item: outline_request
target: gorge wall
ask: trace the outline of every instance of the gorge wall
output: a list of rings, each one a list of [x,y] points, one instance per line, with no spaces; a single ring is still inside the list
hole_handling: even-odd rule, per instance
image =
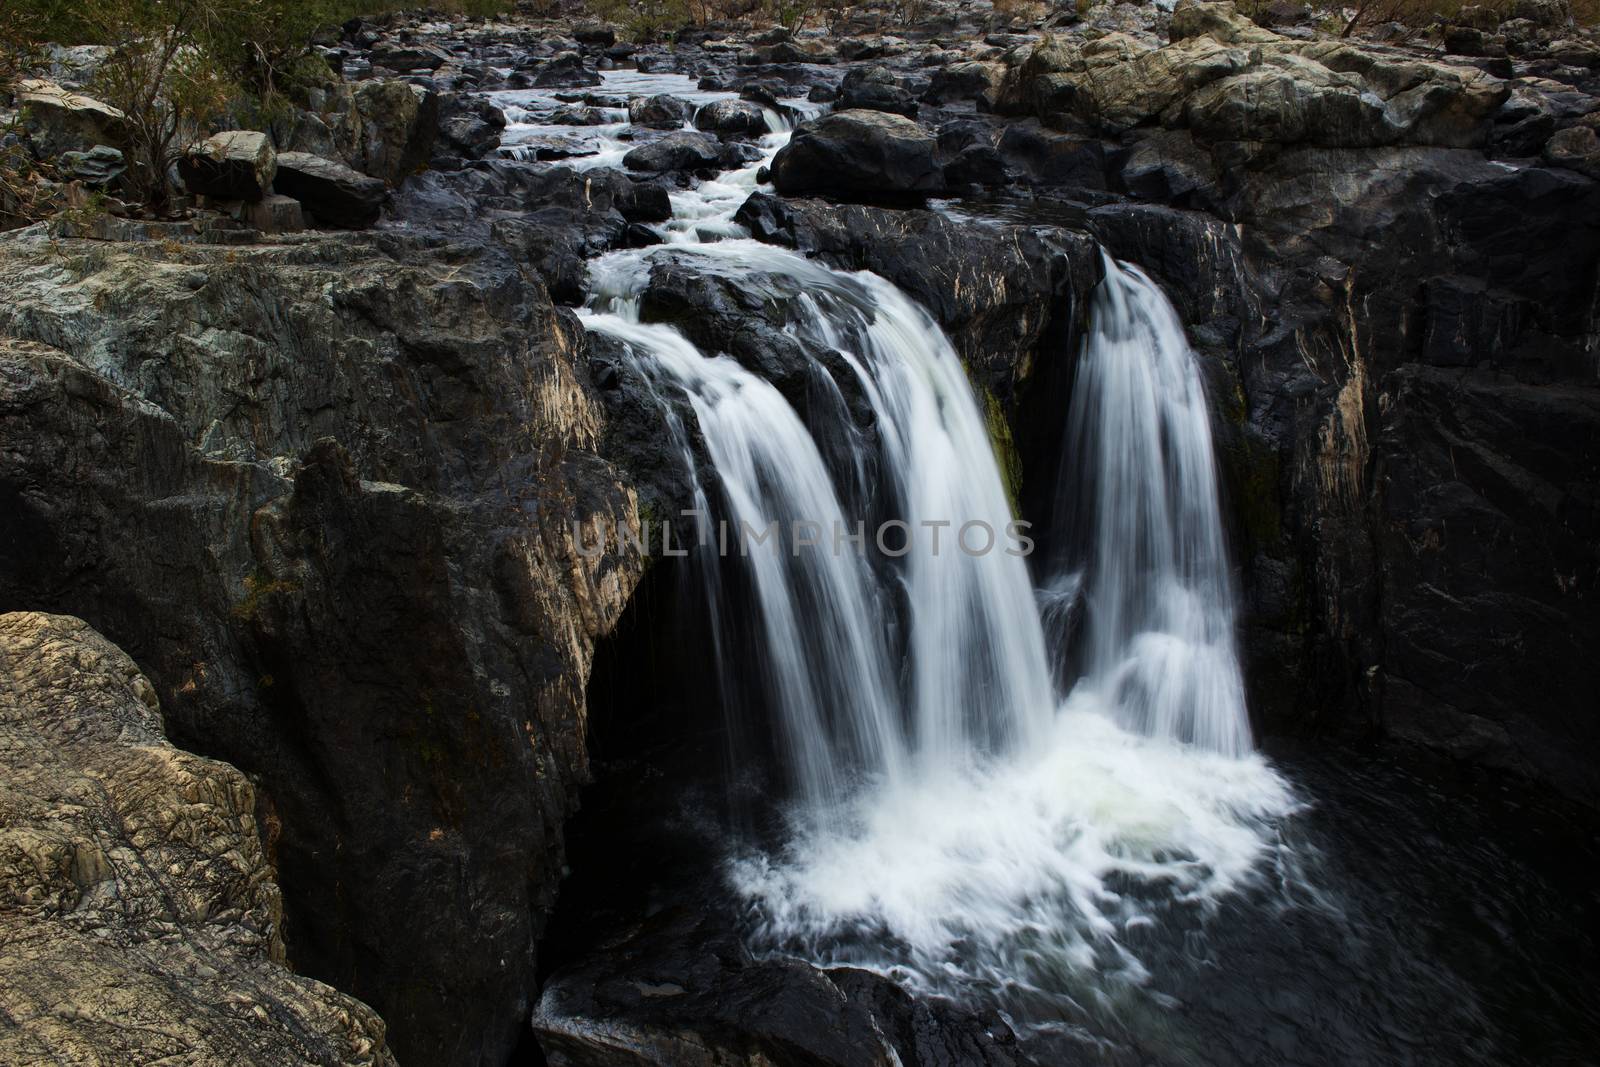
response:
[[[618,615],[639,572],[638,559],[584,559],[571,549],[573,522],[634,522],[631,496],[595,451],[598,411],[574,369],[583,332],[550,302],[540,279],[494,251],[380,236],[327,236],[250,249],[51,243],[39,234],[5,240],[6,334],[35,340],[6,342],[0,404],[5,450],[0,567],[7,600],[86,617],[139,661],[155,683],[173,741],[240,766],[259,786],[261,825],[282,827],[275,846],[295,964],[380,1006],[396,1047],[416,1062],[503,1062],[530,1007],[539,927],[561,877],[561,827],[586,776],[582,697],[592,639]]]

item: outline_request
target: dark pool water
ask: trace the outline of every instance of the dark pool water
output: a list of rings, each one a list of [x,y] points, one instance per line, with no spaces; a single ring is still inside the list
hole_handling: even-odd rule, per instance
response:
[[[1038,1064],[1099,1063],[1118,1065],[1585,1064],[1600,1062],[1600,1015],[1592,991],[1600,986],[1600,899],[1593,880],[1600,854],[1592,816],[1492,774],[1386,755],[1278,742],[1267,753],[1310,803],[1282,828],[1300,888],[1275,884],[1273,875],[1206,914],[1170,909],[1126,942],[1150,972],[1143,986],[1073,997],[1081,1009],[1070,1018],[1019,1020],[1017,1003],[1004,1003]],[[708,735],[618,760],[603,771],[571,833],[573,873],[544,951],[547,969],[558,969],[645,914],[671,903],[701,909],[736,926],[748,920],[722,878],[730,835],[761,835],[774,821],[748,812],[731,830],[720,738]],[[962,1006],[986,1015],[996,1004],[970,1003]]]

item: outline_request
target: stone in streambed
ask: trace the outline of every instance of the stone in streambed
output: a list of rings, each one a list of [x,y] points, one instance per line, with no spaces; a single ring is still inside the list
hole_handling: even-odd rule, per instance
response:
[[[533,85],[540,87],[562,87],[600,85],[603,79],[597,72],[587,67],[584,63],[583,57],[577,52],[564,52],[547,62],[533,79]]]
[[[632,170],[655,172],[704,169],[717,165],[721,157],[721,148],[715,139],[699,132],[679,131],[634,149],[624,156],[623,165]]]
[[[694,114],[694,124],[697,129],[725,136],[762,136],[770,131],[765,111],[760,104],[746,100],[721,100],[705,105]]]
[[[634,125],[658,129],[678,130],[688,123],[693,112],[692,106],[685,101],[669,94],[659,94],[630,100],[628,105],[629,121]]]
[[[478,159],[488,155],[498,148],[506,122],[503,111],[482,97],[474,94],[453,93],[443,95],[440,102],[438,134],[439,140],[456,154],[468,159]]]
[[[906,117],[878,111],[855,110],[838,112],[798,127],[789,143],[774,158],[770,176],[778,191],[786,195],[826,194],[848,199],[871,199],[933,193],[944,188],[944,178],[935,157],[937,142],[933,134]]]

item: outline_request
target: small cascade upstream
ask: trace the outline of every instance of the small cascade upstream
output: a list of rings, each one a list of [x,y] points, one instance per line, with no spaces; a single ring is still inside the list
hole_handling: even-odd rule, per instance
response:
[[[751,908],[756,947],[886,971],[911,986],[995,1004],[1024,1027],[1074,1026],[1152,980],[1129,939],[1156,921],[1193,931],[1224,896],[1255,881],[1274,855],[1275,823],[1297,806],[1288,785],[1250,749],[1204,395],[1174,312],[1144,275],[1108,260],[1070,408],[1064,548],[1036,598],[985,424],[957,354],[927,312],[880,276],[842,271],[748,238],[732,217],[787,134],[765,137],[763,160],[672,196],[674,219],[657,227],[663,245],[611,253],[593,262],[585,327],[623,343],[633,367],[659,398],[682,397],[694,417],[712,471],[697,470],[681,422],[663,405],[697,485],[702,545],[693,563],[704,578],[721,657],[754,644],[758,662],[728,664],[756,678],[769,705],[786,792],[787,839],[777,850],[737,846],[727,873]],[[774,385],[727,356],[702,351],[674,326],[640,321],[641,297],[661,256],[741,286],[766,286],[811,356],[816,379],[834,392],[840,425],[819,436]],[[1060,686],[1050,650],[1066,631],[1069,618],[1080,670]],[[847,393],[871,409],[870,433],[851,423]],[[748,601],[724,604],[725,578],[738,570]],[[740,530],[777,529],[777,545],[741,543]]]

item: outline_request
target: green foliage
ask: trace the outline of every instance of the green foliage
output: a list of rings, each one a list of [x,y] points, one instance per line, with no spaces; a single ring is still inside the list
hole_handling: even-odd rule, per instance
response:
[[[693,21],[694,13],[688,0],[592,0],[587,6],[594,16],[619,25],[635,41],[643,43],[654,41]]]
[[[127,131],[122,147],[130,167],[124,180],[128,193],[159,215],[169,200],[168,171],[180,152],[223,112],[249,116],[267,128],[287,113],[289,100],[333,76],[313,50],[313,41],[350,18],[412,7],[387,0],[7,0],[4,26],[0,30],[0,87],[14,82],[38,42],[109,45],[112,49],[87,92],[127,114]],[[0,217],[27,219],[39,184],[37,172],[9,154],[0,163]],[[512,0],[435,0],[434,9],[452,15],[496,15],[512,8]]]
[[[15,115],[0,124],[0,229],[23,225],[49,214],[53,199],[50,193],[49,175],[32,157],[21,138],[12,135],[21,133],[21,115]],[[34,59],[37,37],[37,17],[20,11],[17,17],[0,23],[0,89],[10,88]]]

